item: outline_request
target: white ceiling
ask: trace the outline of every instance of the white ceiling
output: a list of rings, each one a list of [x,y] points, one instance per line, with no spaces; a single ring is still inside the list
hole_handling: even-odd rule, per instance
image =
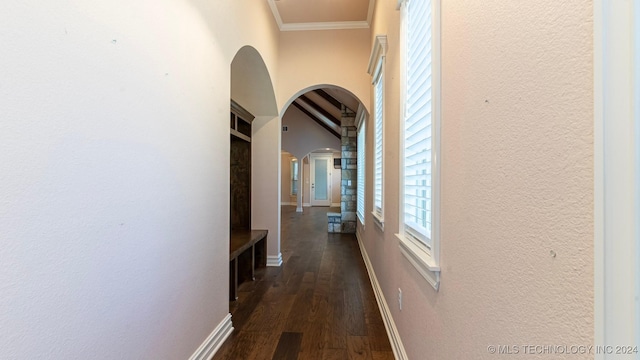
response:
[[[312,30],[368,28],[370,24],[375,0],[267,0],[281,31]]]

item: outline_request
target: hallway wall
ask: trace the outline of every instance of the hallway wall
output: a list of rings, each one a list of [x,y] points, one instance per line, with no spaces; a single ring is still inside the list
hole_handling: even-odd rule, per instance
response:
[[[286,104],[300,91],[316,85],[333,85],[341,87],[350,92],[362,103],[367,104],[369,100],[369,88],[370,80],[366,72],[369,56],[370,29],[352,29],[348,30],[297,31],[281,32],[278,58],[279,74],[277,93],[279,108],[281,112]]]
[[[440,289],[437,293],[399,251],[396,234],[399,230],[399,169],[398,165],[400,97],[399,12],[395,8],[396,2],[377,1],[372,35],[387,34],[389,47],[385,68],[384,232],[375,225],[368,206],[364,225],[359,230],[409,359],[490,359],[496,356],[487,351],[487,345],[562,344],[591,345],[593,341],[593,46],[592,2],[579,0],[526,2],[453,0],[442,2],[442,83],[441,212]],[[367,126],[367,169],[372,169],[373,126]],[[398,308],[398,288],[403,294],[403,311]],[[373,188],[372,174],[368,170],[367,189]],[[372,205],[372,194],[368,191],[366,203]]]
[[[229,186],[229,131],[230,63],[239,48],[248,44],[257,48],[275,79],[278,30],[266,3],[242,0],[220,2],[171,0],[149,1],[25,1],[0,3],[0,107],[2,114],[0,124],[0,285],[0,359],[85,359],[98,353],[101,359],[187,359],[228,313],[228,272]]]

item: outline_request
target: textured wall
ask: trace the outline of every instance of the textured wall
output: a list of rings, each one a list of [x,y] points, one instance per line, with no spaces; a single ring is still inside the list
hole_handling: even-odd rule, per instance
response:
[[[436,293],[399,252],[397,240],[393,234],[398,231],[398,181],[393,164],[397,163],[398,105],[399,73],[398,36],[399,14],[391,4],[378,3],[373,34],[388,34],[389,48],[386,65],[385,184],[385,231],[378,230],[367,211],[364,240],[410,359],[491,359],[486,346],[505,344],[590,345],[593,341],[593,152],[592,2],[579,0],[526,2],[442,0],[442,153],[441,258],[442,278],[440,291]],[[398,287],[403,289],[403,310],[399,310],[397,303]],[[585,356],[553,356],[553,358],[593,358]],[[372,134],[369,130],[369,155]]]
[[[366,104],[370,98],[368,88],[370,80],[366,72],[369,56],[370,29],[355,29],[353,30],[296,31],[281,33],[279,45],[279,73],[277,94],[280,110],[302,90],[315,85],[333,85],[341,87],[352,93],[358,100]]]
[[[162,0],[158,1],[40,1],[0,2],[0,113],[0,285],[0,359],[187,359],[228,313],[228,277],[229,179],[229,120],[230,62],[238,49],[249,42],[256,45],[272,68],[277,42],[273,38],[273,20],[266,5],[242,0],[218,4],[215,12],[203,1]],[[234,29],[234,36],[228,36],[229,27],[248,21],[252,24]]]

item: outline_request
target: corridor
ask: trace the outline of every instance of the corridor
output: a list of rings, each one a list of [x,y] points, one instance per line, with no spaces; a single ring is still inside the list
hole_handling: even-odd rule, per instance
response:
[[[329,208],[318,207],[305,208],[303,213],[295,213],[295,206],[283,206],[282,211],[282,251],[284,262],[282,267],[271,267],[257,271],[255,282],[246,282],[239,287],[239,300],[230,303],[234,332],[218,351],[213,360],[232,359],[337,359],[394,359],[392,351],[360,251],[355,236],[351,234],[327,234],[327,214]]]

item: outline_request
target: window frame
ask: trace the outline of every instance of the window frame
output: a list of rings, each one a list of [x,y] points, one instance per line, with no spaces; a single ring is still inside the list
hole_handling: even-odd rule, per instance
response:
[[[299,163],[297,159],[296,158],[292,158],[290,162],[290,196],[297,196],[298,186],[298,171]]]
[[[440,246],[440,141],[441,115],[441,34],[440,27],[441,21],[440,0],[423,0],[431,3],[431,71],[432,83],[431,87],[432,105],[432,116],[431,193],[431,246],[427,245],[423,238],[424,234],[418,233],[405,224],[404,188],[405,184],[404,168],[405,158],[405,141],[404,141],[406,114],[407,88],[408,35],[408,15],[407,4],[411,1],[424,1],[422,0],[399,0],[398,8],[401,12],[401,103],[400,124],[401,128],[400,145],[400,167],[401,171],[400,182],[399,230],[396,235],[399,240],[399,246],[402,254],[433,287],[437,292],[440,284],[439,250]]]
[[[375,38],[372,51],[369,62],[368,73],[372,76],[373,94],[373,128],[373,190],[372,213],[375,222],[381,230],[384,230],[384,150],[385,144],[384,137],[384,114],[385,110],[384,103],[385,95],[384,91],[385,79],[385,74],[384,67],[387,49],[387,39],[386,35],[377,35]],[[380,117],[376,117],[377,95],[377,91],[381,91],[381,97],[382,107]],[[379,163],[376,154],[378,143],[376,138],[379,133],[381,154]],[[379,167],[381,176],[379,185],[376,180],[376,172]],[[380,205],[379,208],[376,203],[376,197],[379,189]],[[378,88],[379,83],[381,88]]]

